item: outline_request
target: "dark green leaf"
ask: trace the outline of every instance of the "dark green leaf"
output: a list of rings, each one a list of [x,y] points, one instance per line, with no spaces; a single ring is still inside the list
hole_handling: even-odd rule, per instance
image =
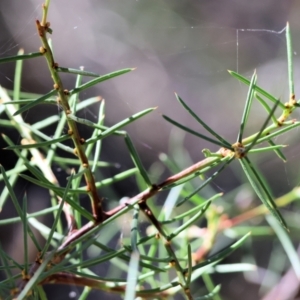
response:
[[[287,23],[286,30],[287,51],[288,65],[288,71],[289,87],[290,97],[293,97],[295,93],[294,91],[294,87],[293,62],[293,54],[292,37],[291,35],[289,23]]]
[[[267,92],[261,88],[259,86],[255,85],[254,90],[259,93],[261,94],[270,100],[275,103],[277,102],[277,99]],[[250,81],[241,75],[233,71],[229,71],[230,75],[231,75],[236,78],[243,83],[247,85],[250,85]],[[279,107],[282,107],[280,108],[285,109],[285,107],[283,103],[279,103]]]
[[[157,108],[150,108],[145,110],[144,110],[133,115],[110,127],[106,129],[94,138],[88,139],[86,142],[86,144],[92,143],[100,139],[103,139],[108,136],[114,133],[121,128],[131,123],[145,115],[151,112]],[[127,133],[123,132],[123,136],[124,135]],[[100,125],[99,128],[101,129]]]
[[[183,125],[164,115],[163,114],[163,118],[167,121],[183,130],[196,136],[200,138],[208,141],[219,146],[227,148],[227,144],[224,144],[218,141],[214,140],[195,131]]]
[[[137,169],[138,169],[146,184],[150,187],[152,186],[152,184],[145,169],[137,152],[128,134],[125,137],[125,141],[129,151],[132,159]]]
[[[80,87],[75,88],[72,90],[70,90],[70,95],[72,95],[78,93],[91,87],[99,83],[113,78],[129,72],[135,70],[131,68],[129,68],[127,69],[119,70],[105,75],[101,76],[90,81],[79,86]]]
[[[101,77],[101,75],[95,73],[82,70],[78,69],[66,68],[62,67],[58,67],[56,70],[59,72],[63,72],[73,74],[85,76],[94,77]]]
[[[271,109],[267,103],[257,94],[259,93],[255,93],[255,96],[259,102],[260,102],[267,112],[269,116],[271,113]],[[273,124],[278,125],[278,123],[277,119],[275,115],[272,115],[271,119],[272,119]]]
[[[181,205],[185,202],[191,198],[196,194],[208,184],[220,174],[234,159],[234,157],[233,157],[226,161],[225,162],[221,168],[215,172],[207,179],[193,192],[188,196],[183,199],[184,200],[179,201],[176,205],[177,207]]]
[[[3,177],[5,184],[9,191],[10,195],[11,198],[17,212],[22,221],[23,224],[26,224],[24,223],[28,221],[27,220],[19,204],[18,200],[12,187],[10,184],[9,180],[2,165],[0,165],[0,169],[3,176]],[[28,229],[28,233],[37,249],[38,249],[40,252],[41,248],[32,231],[29,226]]]
[[[240,143],[242,142],[242,138],[243,134],[248,118],[251,107],[254,91],[257,79],[256,73],[255,71],[251,79],[248,92],[247,99],[245,105],[243,114],[238,135],[237,142]]]
[[[288,230],[288,228],[275,203],[267,188],[265,186],[260,176],[251,163],[247,157],[243,157],[245,158],[239,160],[244,171],[250,183],[258,196],[262,202],[268,209],[276,219],[277,219],[284,229]]]
[[[231,144],[228,142],[222,137],[218,134],[212,129],[203,121],[199,118],[185,102],[175,93],[175,95],[177,99],[181,104],[196,120],[198,122],[210,133],[219,140],[222,144],[227,145],[227,148],[231,149]]]
[[[275,104],[267,118],[264,123],[259,132],[255,137],[249,146],[248,145],[246,149],[245,152],[246,154],[256,143],[261,136],[269,122],[277,107],[280,102],[280,100],[277,100],[276,104]]]
[[[169,240],[173,239],[175,237],[192,224],[196,222],[205,212],[209,207],[211,203],[211,201],[207,201],[203,207],[193,217],[190,217],[188,221],[173,231],[169,236]]]
[[[11,56],[5,57],[0,59],[0,64],[14,61],[29,59],[37,57],[44,55],[43,54],[39,52],[35,52],[37,53],[30,53],[22,55]]]
[[[59,138],[39,143],[35,143],[20,145],[9,146],[4,149],[10,150],[19,149],[23,149],[36,148],[48,146],[56,143],[64,141],[71,138],[70,135],[64,135]]]
[[[22,113],[23,112],[31,108],[32,108],[38,104],[43,102],[47,99],[53,95],[57,93],[58,92],[54,89],[48,93],[42,96],[34,101],[27,104],[22,107],[13,114],[15,116]]]

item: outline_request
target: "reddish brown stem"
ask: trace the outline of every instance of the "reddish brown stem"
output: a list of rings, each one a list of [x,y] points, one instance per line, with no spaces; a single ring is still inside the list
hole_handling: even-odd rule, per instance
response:
[[[107,282],[100,280],[90,278],[86,278],[78,276],[68,273],[60,272],[62,273],[57,273],[49,276],[42,284],[69,284],[73,285],[86,287],[86,286],[91,288],[100,290],[111,293],[124,294],[126,290],[126,285],[114,286],[113,287],[114,283],[111,283],[111,286],[108,286]],[[136,296],[138,297],[149,298],[153,299],[154,297],[158,297],[162,298],[170,295],[164,291],[158,292],[150,292],[148,293],[144,292],[136,291]]]

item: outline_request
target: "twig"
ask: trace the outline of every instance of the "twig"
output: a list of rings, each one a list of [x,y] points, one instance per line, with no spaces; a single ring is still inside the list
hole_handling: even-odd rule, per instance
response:
[[[80,135],[75,121],[67,117],[67,121],[69,128],[68,133],[72,139],[75,146],[74,154],[80,159],[82,167],[86,169],[84,175],[87,186],[87,190],[92,203],[92,213],[96,223],[103,221],[105,217],[102,207],[102,198],[99,197],[95,184],[95,180],[89,165],[88,159],[86,156],[83,145],[84,143],[84,139],[80,137]],[[66,115],[67,116],[72,113],[69,105],[68,100],[69,92],[65,90],[57,69],[58,65],[54,60],[53,54],[50,46],[47,40],[46,34],[50,31],[50,23],[45,21],[45,14],[48,13],[44,5],[44,12],[43,21],[42,25],[38,19],[36,22],[37,29],[43,45],[44,46],[40,48],[40,52],[45,56],[51,76],[54,82],[54,88],[57,92],[59,96],[59,101]]]

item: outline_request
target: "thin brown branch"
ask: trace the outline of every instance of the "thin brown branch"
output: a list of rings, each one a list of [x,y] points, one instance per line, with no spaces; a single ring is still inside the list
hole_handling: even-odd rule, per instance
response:
[[[162,227],[160,223],[155,216],[150,208],[145,201],[142,202],[138,204],[140,208],[148,218],[153,225],[157,230],[160,235],[160,237],[163,241],[163,243],[168,254],[170,258],[170,260],[169,264],[174,267],[178,276],[180,282],[183,288],[183,291],[188,299],[193,299],[190,290],[186,285],[187,281],[186,280],[185,274],[176,255],[174,250],[172,246],[172,241],[170,240],[165,232]]]
[[[84,139],[80,135],[75,121],[67,118],[68,127],[69,127],[68,133],[72,139],[75,146],[74,154],[80,159],[82,167],[86,169],[84,175],[86,183],[86,187],[92,204],[92,213],[96,223],[105,219],[105,214],[102,208],[102,198],[98,195],[94,177],[91,170],[87,157],[84,150]],[[54,88],[56,89],[59,96],[59,100],[58,100],[62,107],[66,116],[72,113],[68,102],[69,92],[64,87],[58,72],[57,73],[58,64],[55,62],[52,51],[47,39],[47,33],[49,30],[49,23],[44,20],[42,25],[38,19],[36,22],[37,30],[41,39],[43,45],[44,46],[40,48],[40,52],[43,53],[46,59],[50,73],[54,83]]]
[[[206,167],[212,163],[216,163],[220,162],[220,157],[211,157],[200,161],[193,165],[178,173],[174,175],[169,177],[160,184],[154,184],[151,188],[146,190],[131,198],[125,203],[123,203],[116,207],[104,213],[104,219],[100,222],[96,223],[90,222],[85,225],[81,228],[76,231],[74,231],[71,235],[67,237],[63,244],[59,248],[59,250],[63,250],[65,248],[77,239],[87,233],[92,229],[101,224],[105,220],[110,218],[128,206],[138,202],[140,204],[147,201],[147,200],[155,195],[161,191],[163,187],[165,187],[198,171]],[[222,149],[219,150],[220,154]]]
[[[75,241],[82,236],[87,233],[101,223],[98,224],[94,222],[89,222],[83,226],[79,229],[72,232],[66,239],[58,249],[58,251],[61,251],[67,248],[71,243]]]
[[[127,205],[131,205],[137,202],[142,202],[146,201],[158,193],[164,188],[176,182],[209,166],[220,163],[221,157],[210,157],[202,160],[198,162],[178,173],[169,177],[160,184],[154,184],[152,187],[127,200]],[[106,212],[108,218],[114,215],[126,207],[126,204],[121,204],[110,211]],[[223,147],[217,153],[224,157],[229,154],[224,151]]]
[[[105,220],[113,216],[132,203],[139,202],[140,205],[148,218],[149,216],[149,210],[145,209],[145,212],[143,209],[144,207],[143,203],[148,207],[145,202],[150,198],[158,193],[164,187],[198,171],[208,166],[213,162],[217,162],[221,159],[214,157],[210,157],[212,158],[207,158],[168,178],[164,181],[158,185],[154,185],[151,189],[146,190],[143,192],[128,200],[126,204],[122,204],[115,208],[109,211],[104,214],[105,218],[100,222],[89,222],[79,229],[78,230],[74,230],[67,236],[65,240],[62,244],[58,249],[61,253],[59,256],[55,256],[55,262],[56,264],[62,261],[67,253],[71,250],[67,249],[70,244],[74,242],[85,234],[99,225]],[[30,270],[30,276],[33,276],[39,265],[40,264],[35,263]],[[27,282],[26,280],[22,280],[18,286],[20,291],[25,287]],[[66,250],[65,252],[62,250]]]
[[[40,284],[69,284],[78,286],[89,287],[95,289],[104,291],[110,293],[124,294],[126,290],[126,284],[117,286],[115,282],[108,282],[96,279],[81,277],[73,274],[61,272],[62,273],[57,273],[50,276]],[[144,299],[147,298],[153,299],[153,297],[158,297],[161,299],[171,296],[165,291],[149,291],[147,294],[147,291],[136,291],[136,296]]]
[[[86,171],[84,175],[86,186],[91,202],[94,220],[88,223],[79,229],[76,229],[76,225],[72,214],[67,206],[64,209],[70,231],[65,240],[57,250],[57,255],[54,255],[51,261],[52,264],[58,264],[64,259],[67,253],[71,251],[73,243],[77,241],[106,220],[112,217],[130,205],[138,204],[140,208],[156,228],[162,237],[165,247],[176,270],[182,286],[186,295],[188,299],[193,299],[186,285],[185,275],[172,247],[171,242],[158,221],[147,204],[147,200],[157,194],[165,188],[169,188],[175,183],[208,167],[212,167],[221,163],[223,157],[230,156],[231,158],[233,154],[230,150],[222,148],[218,151],[216,156],[206,158],[178,173],[169,177],[159,184],[155,184],[150,188],[129,199],[126,204],[122,204],[107,212],[104,212],[102,206],[102,199],[98,194],[94,178],[85,153],[84,144],[84,140],[80,135],[75,121],[67,117],[72,113],[68,102],[69,92],[65,90],[62,82],[57,70],[58,66],[54,59],[52,51],[48,43],[46,35],[50,30],[50,24],[46,19],[48,6],[45,6],[42,22],[36,21],[37,29],[43,45],[40,50],[44,55],[56,89],[59,96],[58,100],[62,107],[67,118],[69,130],[68,132],[75,146],[74,154],[79,158],[81,165]],[[74,275],[69,273],[56,273],[47,277],[41,284],[53,283],[64,284],[73,284],[81,286],[85,286],[109,292],[124,293],[126,289],[126,285],[119,285],[109,286],[108,282]],[[213,227],[208,225],[207,243],[197,252],[197,261],[201,260],[211,248],[215,237],[217,233],[222,227]],[[154,298],[156,296],[161,297],[169,295],[161,291],[148,293],[137,291],[137,296]],[[29,271],[28,277],[32,277],[38,269],[41,263],[41,259],[39,256]],[[19,285],[20,292],[26,286],[28,279],[26,276]],[[247,139],[256,141],[255,136]],[[211,222],[216,226],[217,222]],[[231,222],[231,227],[234,223],[235,222]]]

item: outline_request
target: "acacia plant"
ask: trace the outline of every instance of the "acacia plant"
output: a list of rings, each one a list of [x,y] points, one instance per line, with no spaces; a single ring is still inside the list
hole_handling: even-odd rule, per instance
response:
[[[22,138],[20,145],[15,145],[8,135],[1,135],[7,144],[6,151],[13,151],[18,158],[14,167],[7,171],[0,165],[2,174],[0,178],[5,184],[0,200],[1,210],[8,201],[12,201],[18,214],[16,218],[4,219],[0,221],[2,228],[12,223],[22,222],[24,260],[18,262],[0,247],[1,272],[7,276],[0,283],[0,294],[2,299],[48,299],[43,287],[47,284],[62,284],[83,287],[79,299],[86,299],[92,289],[118,294],[127,299],[173,299],[181,294],[184,299],[220,299],[220,285],[214,286],[209,274],[216,271],[216,265],[244,243],[250,233],[244,235],[229,247],[212,256],[208,255],[214,244],[217,234],[229,228],[235,228],[242,222],[259,215],[270,213],[278,222],[274,224],[280,234],[289,240],[288,227],[277,206],[285,206],[299,197],[299,189],[295,189],[275,201],[265,180],[250,160],[251,153],[274,151],[280,159],[285,160],[282,150],[284,145],[275,145],[274,138],[299,126],[300,122],[287,119],[299,105],[294,95],[291,40],[289,26],[286,27],[290,96],[285,104],[256,84],[258,76],[254,73],[250,80],[234,72],[228,72],[236,79],[249,87],[237,140],[233,142],[228,141],[213,130],[176,94],[177,102],[213,137],[208,137],[185,126],[166,116],[165,120],[185,131],[219,146],[219,150],[213,153],[207,149],[203,150],[204,158],[183,170],[176,171],[167,156],[161,158],[174,174],[158,183],[152,182],[128,134],[123,128],[127,125],[152,112],[154,108],[145,109],[110,127],[105,126],[104,110],[105,106],[104,100],[100,102],[97,123],[77,117],[79,111],[99,101],[98,96],[80,101],[79,94],[90,87],[134,70],[129,68],[102,75],[80,69],[73,69],[61,66],[56,62],[48,36],[53,33],[47,18],[50,0],[46,0],[42,8],[42,19],[35,22],[41,43],[39,52],[26,54],[21,51],[16,56],[0,58],[0,63],[16,62],[16,69],[13,92],[0,88],[1,106],[1,126],[14,128]],[[222,195],[220,193],[208,200],[201,196],[201,189],[207,185],[231,163],[235,160],[239,162],[255,192],[263,204],[231,219],[211,203]],[[112,165],[99,160],[102,140],[112,135],[120,136],[124,140],[134,164],[134,168],[123,171],[110,178],[100,179],[95,176],[95,169]],[[36,96],[20,91],[22,61],[41,57],[45,59],[54,85],[45,95]],[[19,201],[16,196],[14,186],[19,176],[32,183],[48,190],[52,205],[48,208],[27,214],[27,202],[32,201],[25,196]],[[145,189],[107,212],[103,206],[103,188],[130,177],[135,175],[138,187]],[[34,124],[27,124],[22,117],[23,113],[36,106],[45,104],[59,105],[63,112],[62,117],[52,116]],[[253,99],[258,100],[268,115],[260,131],[247,137],[243,136]],[[114,248],[108,244],[119,232],[116,221],[129,212],[131,217],[131,230],[129,235],[123,237],[122,244]],[[72,168],[65,187],[60,185],[51,168],[54,163],[66,170]],[[73,90],[66,90],[60,73],[77,74],[77,79]],[[108,263],[115,277],[100,276],[92,269]],[[154,198],[165,190],[167,209],[153,205]],[[93,131],[89,139],[83,139],[77,129],[81,126],[89,126]],[[191,230],[204,218],[207,222],[201,234],[191,234]],[[53,214],[53,223],[50,228],[37,219],[46,214]],[[141,230],[141,213],[147,217],[151,230]],[[56,127],[54,137],[47,136],[43,130],[54,123]],[[29,241],[36,250],[36,260],[30,261],[28,247]],[[197,189],[191,181],[200,176],[203,181]],[[92,248],[98,253],[93,258],[85,254]],[[81,202],[86,201],[88,195],[91,209]],[[81,83],[84,76],[93,78],[85,83]],[[219,166],[210,177],[204,175]],[[36,229],[44,239],[36,237]],[[68,146],[65,141],[73,142],[73,147]],[[63,128],[68,127],[67,134],[63,134]],[[204,285],[196,284],[202,278]],[[258,148],[263,143],[269,144]]]

